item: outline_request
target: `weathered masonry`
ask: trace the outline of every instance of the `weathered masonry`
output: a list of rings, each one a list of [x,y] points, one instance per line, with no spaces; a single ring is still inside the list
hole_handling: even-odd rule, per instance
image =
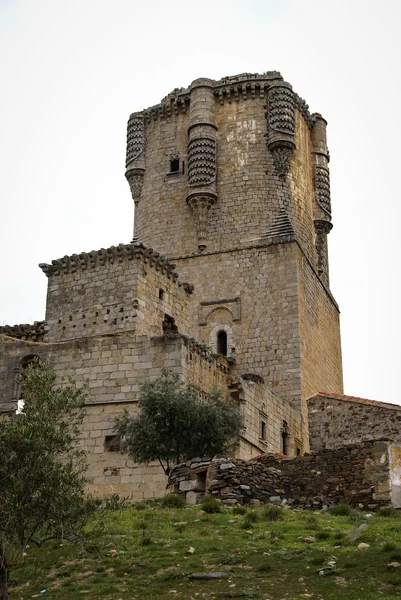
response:
[[[88,487],[101,494],[118,492],[138,498],[164,494],[166,482],[159,466],[134,465],[120,452],[112,421],[124,408],[136,412],[140,383],[158,376],[163,368],[172,368],[206,395],[215,386],[238,402],[244,417],[244,427],[235,457],[246,460],[265,452],[278,452],[291,456],[302,455],[309,447],[307,399],[322,390],[343,393],[339,316],[339,310],[329,286],[327,237],[332,227],[326,122],[320,114],[310,114],[307,105],[277,71],[257,75],[247,73],[219,80],[197,79],[187,88],[176,89],[155,106],[132,114],[128,120],[126,174],[135,207],[134,238],[130,243],[68,256],[40,266],[49,280],[45,322],[0,328],[0,416],[13,415],[19,396],[22,371],[36,355],[51,366],[60,377],[72,376],[79,385],[89,382],[88,414],[82,433],[82,445],[89,451]]]

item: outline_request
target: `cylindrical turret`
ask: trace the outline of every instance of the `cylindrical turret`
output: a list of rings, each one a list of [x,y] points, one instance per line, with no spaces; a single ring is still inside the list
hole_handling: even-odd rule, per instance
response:
[[[187,202],[192,211],[197,230],[199,249],[203,250],[206,246],[208,212],[217,199],[216,184],[216,136],[217,126],[214,120],[214,112],[215,100],[213,94],[213,80],[202,78],[194,81],[191,86],[190,121],[188,129],[188,191]]]

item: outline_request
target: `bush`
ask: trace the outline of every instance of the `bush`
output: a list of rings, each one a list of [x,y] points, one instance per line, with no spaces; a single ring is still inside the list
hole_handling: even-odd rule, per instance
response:
[[[274,505],[267,505],[263,510],[262,515],[264,520],[271,521],[283,520],[284,516],[283,514],[283,510],[279,507]]]
[[[221,505],[219,501],[215,498],[211,496],[206,496],[202,498],[201,505],[202,510],[203,510],[207,513],[211,514],[216,513],[220,513],[221,511]]]
[[[161,506],[165,508],[181,508],[185,507],[186,504],[184,498],[178,495],[172,494],[171,495],[165,496],[161,501]]]
[[[335,516],[350,516],[352,511],[350,506],[346,504],[342,503],[335,506],[329,509],[330,514],[334,515]]]

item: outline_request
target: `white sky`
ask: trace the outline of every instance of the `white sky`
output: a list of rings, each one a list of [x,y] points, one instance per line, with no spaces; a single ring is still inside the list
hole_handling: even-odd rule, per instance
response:
[[[401,404],[400,383],[401,308],[398,302],[401,216],[400,201],[400,140],[401,46],[399,29],[401,6],[399,0],[234,0],[171,1],[101,0],[0,0],[0,127],[1,269],[0,324],[26,323],[44,318],[47,279],[37,265],[61,256],[131,241],[133,204],[124,175],[126,122],[130,113],[155,104],[175,87],[184,87],[200,76],[217,79],[238,73],[277,70],[309,104],[311,111],[321,112],[328,122],[334,229],[329,238],[332,289],[341,309],[345,393]]]

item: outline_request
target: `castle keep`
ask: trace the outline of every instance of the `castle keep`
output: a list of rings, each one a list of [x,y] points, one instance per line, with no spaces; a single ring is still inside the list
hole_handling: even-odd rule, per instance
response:
[[[163,494],[166,480],[158,465],[135,465],[118,451],[118,441],[113,431],[113,420],[125,409],[136,412],[140,383],[159,376],[163,368],[173,369],[205,395],[216,386],[239,402],[245,423],[236,458],[247,459],[268,451],[295,456],[309,450],[308,412],[307,399],[319,392],[341,395],[343,391],[338,307],[329,287],[327,237],[332,227],[326,122],[320,114],[310,114],[307,106],[278,72],[244,74],[219,80],[197,79],[187,89],[175,89],[157,105],[129,116],[127,137],[126,174],[135,207],[133,242],[65,257],[40,266],[48,280],[45,322],[1,328],[0,395],[0,418],[12,413],[21,394],[20,385],[23,370],[35,356],[50,365],[61,379],[70,376],[80,385],[89,384],[88,410],[81,440],[89,455],[88,488],[101,494],[119,492],[137,499]]]

